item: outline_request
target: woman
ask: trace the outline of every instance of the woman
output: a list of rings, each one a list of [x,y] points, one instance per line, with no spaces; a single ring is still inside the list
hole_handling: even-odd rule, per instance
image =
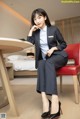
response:
[[[43,112],[41,116],[43,118],[45,118],[50,117],[48,118],[53,119],[60,116],[61,106],[61,104],[58,98],[56,76],[56,70],[66,65],[68,58],[67,53],[64,51],[62,50],[67,47],[66,43],[63,38],[59,30],[56,26],[51,26],[50,21],[47,14],[43,9],[39,8],[35,10],[34,10],[31,17],[31,25],[32,25],[28,35],[27,40],[28,41],[34,44],[35,44],[35,48],[36,68],[38,68],[38,73],[37,88],[37,92],[41,93],[43,106]],[[49,99],[48,101],[47,95],[51,95],[51,102]]]

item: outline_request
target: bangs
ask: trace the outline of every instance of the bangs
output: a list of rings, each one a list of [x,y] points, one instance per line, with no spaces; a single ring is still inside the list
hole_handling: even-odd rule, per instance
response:
[[[37,12],[33,14],[33,19],[37,18],[36,17],[36,15],[42,16],[44,15],[39,12]]]

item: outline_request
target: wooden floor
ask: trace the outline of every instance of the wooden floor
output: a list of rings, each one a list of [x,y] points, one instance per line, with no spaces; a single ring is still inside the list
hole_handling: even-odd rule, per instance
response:
[[[15,117],[9,110],[9,105],[8,105],[5,107],[1,109],[0,108],[0,113],[6,113],[7,115],[7,119],[41,119],[42,108],[41,95],[37,93],[36,92],[36,85],[29,85],[25,84],[27,85],[12,85],[13,92],[15,97],[16,102],[19,112],[20,116],[19,117]],[[63,85],[63,92],[61,95],[59,91],[59,85],[58,88],[59,98],[62,104],[62,107],[63,115],[61,115],[60,119],[80,119],[80,104],[75,104],[75,101],[73,89],[73,85]]]

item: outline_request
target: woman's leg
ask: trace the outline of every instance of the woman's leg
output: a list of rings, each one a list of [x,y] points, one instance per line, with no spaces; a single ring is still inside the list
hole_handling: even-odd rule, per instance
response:
[[[48,112],[49,110],[49,102],[45,92],[45,84],[46,86],[45,82],[46,78],[45,80],[45,60],[40,60],[38,63],[38,76],[37,87],[37,91],[41,93],[42,99],[43,108],[43,112]]]
[[[42,93],[40,92],[45,92],[45,60],[41,60],[39,61],[38,62],[38,73],[37,86],[37,92]]]
[[[48,112],[49,110],[49,102],[45,92],[41,92],[42,98],[43,110],[43,112]]]
[[[52,101],[51,110],[51,114],[54,114],[58,112],[59,106],[59,102],[58,95],[52,95],[51,103]]]
[[[46,83],[46,94],[52,94],[52,100],[51,98],[52,103],[51,108],[51,114],[54,114],[58,112],[59,108],[59,101],[57,91],[57,83],[56,74],[56,70],[60,68],[66,64],[67,62],[67,58],[63,58],[65,57],[58,55],[54,55],[56,56],[53,56],[50,58],[46,60],[45,69]]]
[[[37,87],[37,91],[41,93],[42,95],[43,108],[43,112],[47,112],[45,111],[49,110],[49,105],[48,100],[46,94],[50,94],[52,95],[52,99],[51,114],[57,113],[56,112],[58,111],[59,107],[57,91],[57,84],[56,73],[56,69],[57,69],[65,65],[67,61],[67,58],[65,58],[59,55],[55,55],[50,58],[46,60],[41,60],[39,61],[38,70],[38,78]]]

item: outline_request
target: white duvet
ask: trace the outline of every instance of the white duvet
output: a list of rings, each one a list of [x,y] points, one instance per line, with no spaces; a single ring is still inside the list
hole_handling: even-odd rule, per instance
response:
[[[13,63],[13,68],[15,71],[24,70],[36,70],[35,67],[35,60],[16,60],[12,61],[8,61],[12,63]]]
[[[35,67],[35,62],[34,58],[29,58],[25,56],[18,55],[14,55],[12,56],[8,56],[8,62],[12,63],[13,64],[13,68],[15,71],[26,70],[36,70]]]

